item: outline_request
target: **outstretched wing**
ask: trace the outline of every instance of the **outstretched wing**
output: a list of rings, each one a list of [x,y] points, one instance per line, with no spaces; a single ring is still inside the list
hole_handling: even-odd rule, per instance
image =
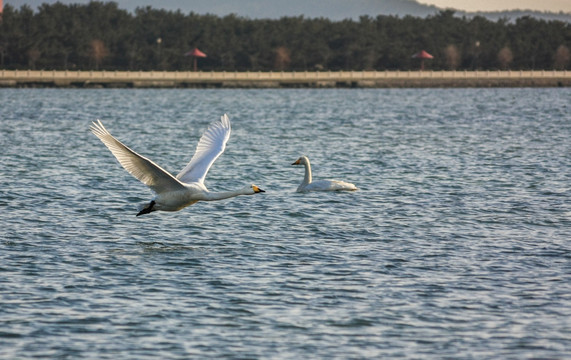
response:
[[[184,183],[196,182],[203,183],[206,175],[211,166],[214,162],[224,151],[231,132],[231,125],[228,117],[225,113],[219,121],[212,123],[204,133],[200,139],[196,149],[195,153],[190,161],[186,166],[176,177],[179,180]]]
[[[173,176],[150,160],[138,154],[126,146],[110,134],[98,119],[96,124],[94,121],[90,128],[94,135],[96,135],[107,147],[117,159],[119,162],[129,173],[149,187],[156,193],[184,189],[184,185]]]

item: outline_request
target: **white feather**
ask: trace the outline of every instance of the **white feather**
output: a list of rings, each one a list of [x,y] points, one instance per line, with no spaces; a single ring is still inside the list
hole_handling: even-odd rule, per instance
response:
[[[200,139],[193,157],[183,170],[175,177],[184,183],[195,182],[203,183],[208,171],[217,158],[224,152],[226,144],[230,136],[231,130],[230,122],[228,117],[225,113],[221,118],[219,122],[212,123],[204,133]]]
[[[176,211],[200,201],[211,201],[224,199],[240,195],[250,195],[264,191],[253,184],[242,189],[232,191],[213,193],[208,191],[204,184],[205,176],[214,162],[223,152],[230,135],[231,127],[228,116],[224,114],[220,120],[211,124],[200,139],[194,155],[191,160],[176,178],[150,160],[136,153],[111,135],[99,120],[91,125],[91,130],[107,147],[127,171],[154,191],[157,195],[150,203],[142,208],[138,215],[149,213],[156,210],[171,211]]]
[[[358,189],[354,184],[342,181],[334,180],[319,180],[314,182],[312,178],[312,174],[310,162],[307,156],[302,156],[291,165],[304,165],[305,171],[304,179],[297,189],[297,192],[324,191],[354,191]]]

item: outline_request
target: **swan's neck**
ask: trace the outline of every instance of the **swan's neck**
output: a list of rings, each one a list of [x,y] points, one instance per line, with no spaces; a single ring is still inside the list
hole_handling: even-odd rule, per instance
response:
[[[235,197],[241,195],[246,195],[253,194],[253,191],[249,190],[249,188],[244,188],[246,189],[241,189],[237,190],[220,192],[207,192],[204,200],[207,201],[212,201],[225,199]]]
[[[311,183],[312,181],[312,175],[310,163],[308,159],[305,159],[304,164],[305,170],[305,174],[304,179],[302,185],[307,185]]]

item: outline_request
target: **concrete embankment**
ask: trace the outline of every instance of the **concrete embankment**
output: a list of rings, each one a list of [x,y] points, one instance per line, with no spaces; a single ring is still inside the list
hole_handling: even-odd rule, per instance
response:
[[[57,71],[35,70],[0,70],[0,87],[60,87],[83,88],[119,88],[123,87],[142,88],[160,87],[167,88],[291,88],[299,87],[318,88],[353,87],[358,88],[451,87],[563,87],[571,86],[571,71],[536,70],[532,71],[374,71],[304,72],[181,72],[159,71],[138,72],[132,71]]]

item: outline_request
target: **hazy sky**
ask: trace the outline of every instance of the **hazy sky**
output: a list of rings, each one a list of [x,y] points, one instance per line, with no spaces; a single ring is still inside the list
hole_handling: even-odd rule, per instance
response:
[[[418,3],[430,5],[434,5],[440,8],[452,8],[469,12],[478,11],[526,10],[546,11],[571,13],[571,0],[417,0]],[[265,2],[262,0],[170,0],[166,1],[146,0],[113,0],[118,3],[120,8],[134,9],[138,6],[143,6],[152,5],[154,7],[162,7],[170,9],[175,8],[180,8],[180,4],[185,4],[187,8],[194,6],[197,9],[208,9],[208,12],[216,13],[217,7],[228,8],[229,4],[235,8],[238,4],[250,5],[250,7],[258,2]],[[43,2],[52,4],[59,0],[4,0],[4,4],[10,4],[18,8],[26,3],[34,9]],[[384,3],[393,4],[395,1],[381,0],[360,0],[360,5],[367,4],[371,7],[375,3],[379,4]],[[318,3],[320,7],[327,5],[330,0],[305,0],[314,9]],[[64,3],[86,3],[90,0],[60,0]],[[343,1],[350,5],[352,0],[338,0],[334,2],[331,0],[330,4],[344,4]],[[290,1],[292,8],[300,1]],[[409,0],[400,0],[404,3],[408,3]]]
[[[571,0],[418,0],[418,2],[430,5],[433,5],[444,8],[454,8],[458,10],[473,11],[497,11],[517,9],[531,10],[548,11],[557,12],[561,11],[566,12],[571,12]]]

